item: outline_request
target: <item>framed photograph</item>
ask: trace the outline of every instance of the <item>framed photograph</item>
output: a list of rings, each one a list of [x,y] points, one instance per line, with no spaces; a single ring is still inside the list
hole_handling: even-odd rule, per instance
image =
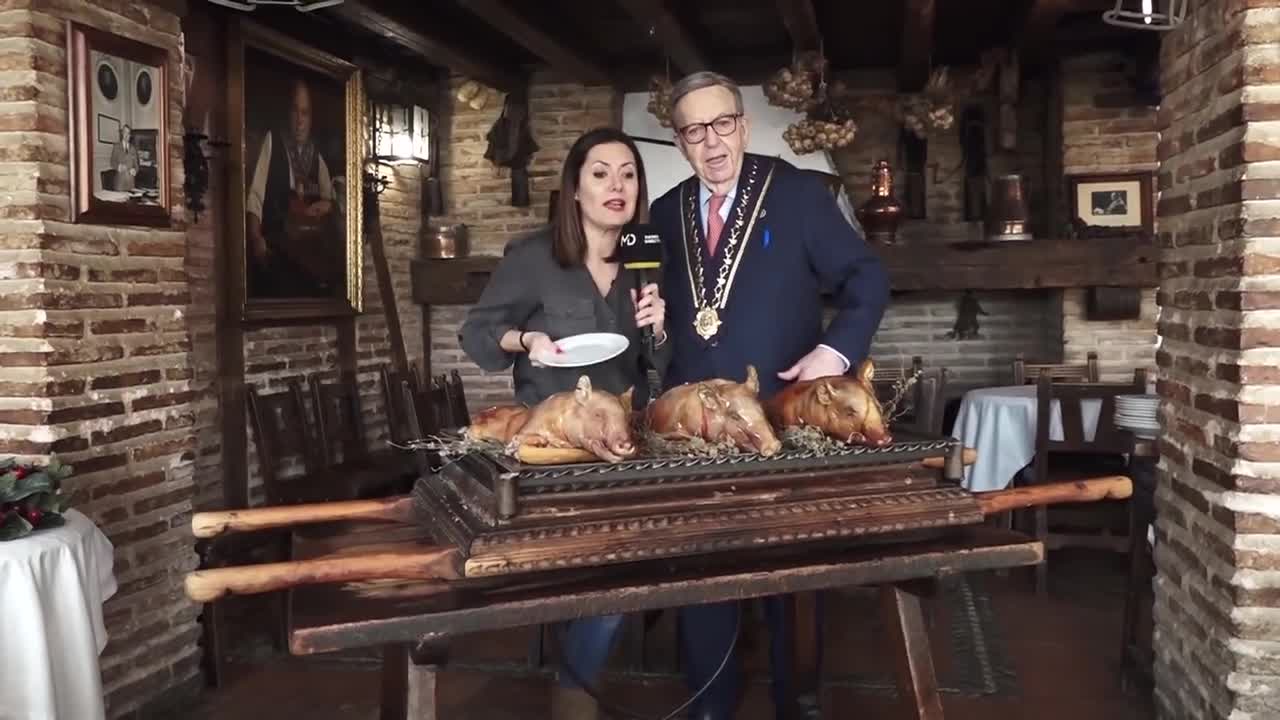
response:
[[[160,139],[167,137],[169,104],[168,81],[170,53],[165,49],[69,21],[67,33],[68,83],[71,160],[70,176],[72,222],[166,227],[170,225],[170,184],[168,144]]]
[[[230,117],[231,187],[229,233],[232,304],[244,322],[261,323],[350,315],[362,309],[362,175],[365,150],[362,75],[354,65],[245,20],[238,20],[229,31],[228,82]]]
[[[1134,234],[1151,234],[1153,230],[1153,214],[1152,179],[1150,174],[1137,173],[1133,174],[1071,176],[1067,178],[1073,225],[1083,226],[1087,232],[1090,228],[1103,229],[1112,234],[1128,231]]]

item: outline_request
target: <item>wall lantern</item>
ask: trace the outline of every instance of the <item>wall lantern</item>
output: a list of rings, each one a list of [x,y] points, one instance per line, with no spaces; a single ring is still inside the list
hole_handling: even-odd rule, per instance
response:
[[[392,164],[413,163],[427,164],[430,160],[430,117],[427,109],[417,105],[405,105],[387,102],[373,102],[370,118],[373,149],[370,157],[379,162]]]
[[[1104,22],[1118,26],[1144,30],[1169,31],[1181,25],[1185,18],[1188,0],[1116,0],[1115,8],[1104,12],[1102,16]]]
[[[301,12],[308,12],[341,4],[345,0],[208,0],[213,4],[248,12],[254,11],[258,6],[279,6],[294,7]]]

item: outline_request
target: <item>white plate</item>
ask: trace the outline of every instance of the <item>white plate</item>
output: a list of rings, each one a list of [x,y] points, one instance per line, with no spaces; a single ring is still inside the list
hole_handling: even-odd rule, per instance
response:
[[[612,333],[588,333],[562,338],[555,342],[563,351],[542,362],[550,367],[579,367],[597,364],[615,357],[627,349],[630,341],[624,336]]]

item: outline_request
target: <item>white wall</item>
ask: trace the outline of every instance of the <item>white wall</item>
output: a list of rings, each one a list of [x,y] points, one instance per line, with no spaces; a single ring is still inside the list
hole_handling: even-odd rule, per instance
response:
[[[771,105],[767,101],[760,85],[741,87],[745,112],[751,125],[749,152],[783,158],[801,168],[836,174],[836,169],[828,153],[824,151],[797,156],[790,149],[781,135],[787,126],[801,117],[799,113]],[[648,195],[652,201],[692,174],[690,167],[676,147],[638,141],[648,180]],[[623,106],[623,130],[634,137],[644,137],[669,141],[673,139],[673,130],[661,126],[653,115],[648,112],[649,94],[645,93],[626,93]]]

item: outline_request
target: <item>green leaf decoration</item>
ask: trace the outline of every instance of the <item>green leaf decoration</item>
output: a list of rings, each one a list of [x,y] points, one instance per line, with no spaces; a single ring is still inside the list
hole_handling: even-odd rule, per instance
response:
[[[9,513],[0,520],[0,541],[10,540],[22,537],[30,533],[33,529],[32,525],[25,519],[15,514]]]
[[[52,492],[54,488],[52,479],[43,472],[37,472],[20,479],[7,501],[18,501],[40,492]]]
[[[12,502],[11,496],[16,488],[18,480],[16,473],[11,472],[7,472],[0,476],[0,502]]]

